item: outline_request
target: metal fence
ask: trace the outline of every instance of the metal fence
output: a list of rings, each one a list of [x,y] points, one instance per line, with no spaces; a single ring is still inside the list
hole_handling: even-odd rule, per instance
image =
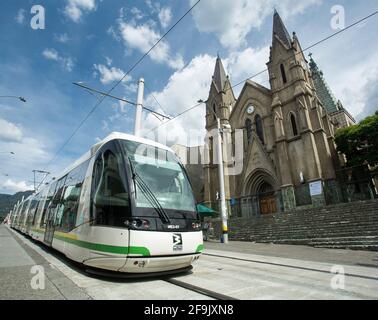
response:
[[[336,179],[328,180],[324,181],[323,188],[324,201],[325,205],[332,205],[349,202],[370,200],[378,197],[376,187],[373,182],[373,178],[376,178],[377,172],[370,172],[367,166],[357,166],[359,167],[346,168],[336,172]],[[249,217],[253,217],[260,216],[261,212],[261,199],[271,195],[275,197],[277,213],[284,212],[283,200],[281,190],[276,192],[249,196],[232,199],[227,202],[227,211],[230,218]],[[295,200],[297,209],[314,205],[311,197],[309,183],[305,183],[294,187]],[[205,204],[219,212],[219,201]]]

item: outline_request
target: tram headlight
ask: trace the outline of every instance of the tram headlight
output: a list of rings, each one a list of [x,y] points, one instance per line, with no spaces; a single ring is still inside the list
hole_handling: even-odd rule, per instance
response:
[[[145,219],[129,219],[125,221],[125,225],[133,229],[142,230],[148,230],[150,227],[150,221]]]
[[[200,230],[201,228],[201,223],[199,222],[193,222],[192,225],[192,229],[195,230]]]

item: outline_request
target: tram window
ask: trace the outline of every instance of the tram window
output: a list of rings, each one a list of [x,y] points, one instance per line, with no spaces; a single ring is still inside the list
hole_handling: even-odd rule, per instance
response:
[[[74,229],[76,220],[79,203],[81,192],[82,187],[89,161],[87,161],[79,166],[69,173],[65,182],[64,187],[64,191],[61,199],[57,208],[57,213],[55,223],[56,229],[64,232],[68,232]]]
[[[115,226],[124,227],[124,220],[131,215],[129,200],[129,195],[126,187],[120,172],[124,172],[122,158],[120,154],[116,155],[111,151],[107,150],[98,158],[95,164],[95,170],[93,196],[93,210],[96,224],[99,225]]]

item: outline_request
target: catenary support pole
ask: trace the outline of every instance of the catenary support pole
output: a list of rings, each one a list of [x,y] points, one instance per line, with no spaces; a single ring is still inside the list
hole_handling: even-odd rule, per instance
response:
[[[144,85],[144,80],[145,79],[141,78],[138,83],[138,87],[137,102],[135,120],[134,135],[137,136],[141,135],[140,134],[141,126],[142,115],[143,105]]]
[[[222,226],[223,239],[223,243],[227,244],[228,242],[228,233],[227,216],[227,212],[225,196],[224,175],[223,159],[222,144],[222,135],[221,137],[222,132],[221,125],[219,117],[217,117],[217,127],[218,131],[217,144],[217,156],[219,164],[218,163],[219,178],[220,196],[221,204]]]

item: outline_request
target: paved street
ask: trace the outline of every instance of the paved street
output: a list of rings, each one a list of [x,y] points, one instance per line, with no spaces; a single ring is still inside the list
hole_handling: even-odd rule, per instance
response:
[[[226,246],[218,243],[208,242],[205,246],[205,253],[196,264],[192,273],[173,277],[180,282],[237,299],[378,299],[378,252],[320,249],[298,246],[261,245],[249,243],[233,242]],[[211,299],[212,295],[183,287],[160,278],[138,280],[110,279],[91,276],[59,254],[1,225],[0,230],[0,280],[1,286],[0,299],[158,299],[169,300],[173,299],[184,300]],[[47,277],[45,290],[32,290],[30,283],[32,278],[31,267],[36,264],[44,266]],[[339,266],[334,271],[345,271],[344,289],[340,288],[340,276],[330,272],[335,265]],[[338,284],[339,289],[332,288],[331,283]]]

